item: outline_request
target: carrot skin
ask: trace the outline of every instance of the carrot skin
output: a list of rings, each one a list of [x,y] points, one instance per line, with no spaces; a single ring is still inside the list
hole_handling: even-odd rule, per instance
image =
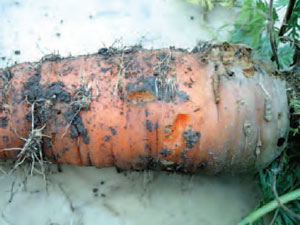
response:
[[[76,57],[21,64],[2,70],[0,113],[0,149],[22,147],[25,143],[19,138],[28,136],[31,130],[31,107],[34,102],[34,128],[40,128],[45,125],[44,134],[50,137],[43,137],[43,155],[49,161],[83,166],[91,165],[100,168],[114,166],[123,169],[143,170],[149,169],[190,172],[199,172],[213,174],[223,172],[244,172],[255,171],[266,166],[279,155],[285,146],[289,129],[289,121],[288,106],[284,82],[272,76],[263,65],[253,59],[251,49],[243,46],[224,43],[212,47],[206,51],[194,53],[173,49],[149,50],[134,48],[129,51],[113,51],[109,49],[103,53]],[[19,151],[0,151],[0,159],[16,158]],[[8,73],[13,75],[7,80]],[[283,143],[277,144],[280,138]]]

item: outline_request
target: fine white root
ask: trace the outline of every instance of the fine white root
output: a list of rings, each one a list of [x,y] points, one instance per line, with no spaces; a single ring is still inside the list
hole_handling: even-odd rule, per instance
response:
[[[45,129],[46,125],[44,125],[40,128],[35,128],[34,120],[35,122],[34,114],[34,110],[35,104],[34,102],[31,106],[31,117],[32,121],[31,126],[31,131],[26,138],[22,137],[20,137],[17,133],[17,135],[20,139],[24,141],[24,144],[22,148],[18,148],[18,147],[2,149],[0,151],[20,151],[17,156],[17,158],[12,169],[9,173],[10,174],[11,174],[16,171],[16,169],[26,161],[30,162],[30,174],[32,177],[32,175],[34,171],[40,174],[45,178],[45,170],[44,165],[47,161],[44,161],[43,150],[42,146],[43,142],[42,137],[51,138],[50,136],[46,135],[45,135],[41,132]],[[40,169],[36,169],[36,163],[38,163],[40,167]]]

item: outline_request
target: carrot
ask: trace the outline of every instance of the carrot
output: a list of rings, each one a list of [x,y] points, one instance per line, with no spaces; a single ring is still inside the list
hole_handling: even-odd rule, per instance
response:
[[[122,169],[131,169],[138,170],[149,169],[207,173],[255,171],[266,166],[279,155],[286,145],[289,128],[288,107],[285,84],[271,74],[270,67],[255,57],[251,49],[245,46],[225,43],[196,49],[191,52],[179,49],[146,50],[136,47],[119,50],[112,48],[100,49],[97,54],[66,58],[49,57],[36,63],[23,63],[1,70],[0,137],[0,159],[17,158],[21,164],[25,158],[31,160],[41,160],[78,165],[92,165],[100,168],[115,166]]]

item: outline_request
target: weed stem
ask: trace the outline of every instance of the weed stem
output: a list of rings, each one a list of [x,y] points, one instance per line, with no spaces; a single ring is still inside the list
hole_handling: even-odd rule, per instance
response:
[[[280,206],[277,200],[275,199],[273,200],[261,207],[251,213],[246,217],[240,221],[237,225],[249,225],[251,224],[263,216],[277,208],[280,207]],[[290,192],[283,195],[278,198],[282,204],[284,204],[297,199],[300,199],[300,188]]]

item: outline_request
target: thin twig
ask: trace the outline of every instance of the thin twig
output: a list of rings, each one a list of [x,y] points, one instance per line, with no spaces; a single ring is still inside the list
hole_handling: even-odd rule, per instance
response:
[[[11,203],[15,193],[14,190],[14,188],[16,181],[17,178],[15,176],[14,179],[11,185],[10,196],[8,202]]]
[[[280,37],[283,36],[286,31],[287,27],[288,27],[288,23],[290,19],[293,12],[294,6],[296,2],[296,0],[290,0],[288,4],[286,12],[281,26],[279,32],[278,36]]]
[[[275,59],[277,66],[278,71],[280,69],[280,65],[277,53],[277,48],[274,36],[273,27],[273,0],[270,0],[269,5],[269,12],[268,29],[270,37],[270,42],[273,54],[273,57],[270,59]]]
[[[124,47],[122,50],[121,58],[119,64],[119,68],[117,76],[117,81],[114,90],[114,95],[116,95],[118,89],[122,91],[124,84],[124,80],[123,82],[126,72],[127,74],[127,69],[131,66],[132,62],[128,62],[128,60],[125,61],[124,51],[125,49]]]
[[[158,71],[158,75],[155,79],[155,89],[156,97],[158,97],[158,94],[164,87],[166,92],[170,98],[173,98],[176,92],[176,79],[174,79],[174,77],[167,78],[167,74],[171,69],[170,62],[171,64],[172,56],[172,52],[170,47],[169,50],[169,54],[164,57],[163,59],[159,59],[159,60],[155,66],[154,65],[154,70],[156,70]]]
[[[22,150],[22,148],[18,148],[16,147],[14,148],[9,148],[1,149],[0,151],[9,151],[18,150]]]
[[[117,80],[114,90],[114,95],[116,95],[117,91],[118,87],[119,89],[120,83],[121,82],[123,81],[120,81],[122,75],[122,78],[125,73],[126,69],[124,66],[124,51],[122,51],[121,60],[120,58],[119,68],[117,76]]]

